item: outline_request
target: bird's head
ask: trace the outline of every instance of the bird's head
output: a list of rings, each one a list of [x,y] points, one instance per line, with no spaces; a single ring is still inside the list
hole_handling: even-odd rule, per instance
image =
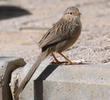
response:
[[[80,17],[81,13],[80,13],[78,8],[74,7],[68,7],[64,12],[64,13],[63,17],[67,20],[72,21],[70,20],[80,19]]]

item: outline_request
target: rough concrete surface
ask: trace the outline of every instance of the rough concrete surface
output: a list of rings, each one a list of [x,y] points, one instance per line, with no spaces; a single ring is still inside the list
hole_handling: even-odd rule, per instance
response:
[[[109,76],[110,70],[110,64],[105,64],[103,65],[85,65],[67,66],[69,67],[62,65],[64,66],[60,66],[42,83],[43,85],[43,100],[110,100],[109,97],[110,93],[109,88],[110,90],[110,74]],[[40,91],[39,89],[38,91]],[[39,98],[38,100],[40,100]],[[37,90],[36,91],[37,93]]]
[[[48,82],[44,82],[43,97],[44,99],[42,100],[110,100],[108,97],[109,97],[110,93],[110,85],[105,85],[89,84],[82,83],[68,82],[62,82],[56,81],[52,82],[50,81]],[[38,100],[40,100],[39,98]]]

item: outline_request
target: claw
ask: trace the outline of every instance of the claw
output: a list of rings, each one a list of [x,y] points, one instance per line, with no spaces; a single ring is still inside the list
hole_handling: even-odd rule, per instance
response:
[[[77,65],[81,63],[73,62],[65,62],[64,65]]]

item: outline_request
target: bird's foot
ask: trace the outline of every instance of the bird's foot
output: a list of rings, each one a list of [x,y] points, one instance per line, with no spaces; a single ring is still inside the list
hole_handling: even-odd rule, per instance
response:
[[[68,62],[62,61],[63,62],[60,61],[56,62],[52,61],[51,64],[63,64]]]
[[[75,60],[72,62],[66,62],[63,64],[68,65],[76,65],[83,64],[85,62],[82,58],[81,60]]]
[[[51,64],[57,64],[70,65],[77,65],[82,64],[86,61],[82,60],[74,60],[73,62],[61,61],[54,62],[56,61],[51,62]]]
[[[77,65],[81,63],[73,62],[66,62],[62,64],[67,65]]]

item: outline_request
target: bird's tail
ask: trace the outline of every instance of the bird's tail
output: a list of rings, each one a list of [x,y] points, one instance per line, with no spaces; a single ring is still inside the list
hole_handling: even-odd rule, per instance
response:
[[[33,75],[36,70],[40,64],[48,55],[48,53],[46,52],[41,53],[38,57],[37,60],[34,64],[30,69],[29,71],[23,80],[18,88],[15,92],[15,96],[14,94],[15,98],[18,98],[19,94],[22,92],[26,85]]]

